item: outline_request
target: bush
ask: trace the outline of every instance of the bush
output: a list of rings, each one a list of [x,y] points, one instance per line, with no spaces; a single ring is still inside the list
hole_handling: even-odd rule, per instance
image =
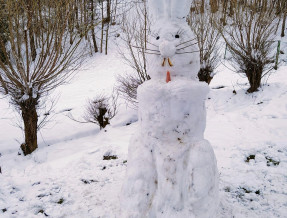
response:
[[[221,58],[219,54],[220,49],[218,44],[220,36],[219,32],[216,29],[214,25],[217,15],[212,13],[208,9],[204,12],[198,13],[190,13],[188,20],[189,25],[194,33],[196,38],[199,49],[200,61],[200,70],[198,74],[199,81],[203,81],[209,84],[213,78],[215,74],[215,70],[218,65]],[[198,11],[201,11],[196,4],[194,8]]]
[[[110,125],[110,120],[116,115],[117,111],[117,95],[112,95],[111,97],[107,97],[106,95],[101,94],[97,96],[92,100],[89,100],[87,105],[86,108],[86,112],[83,118],[87,122],[94,123],[100,126],[100,130],[101,129],[105,128],[109,123]]]
[[[133,106],[136,107],[138,102],[137,101],[137,87],[143,83],[136,75],[127,75],[125,76],[118,76],[117,81],[117,86],[116,88],[120,95],[126,100]]]

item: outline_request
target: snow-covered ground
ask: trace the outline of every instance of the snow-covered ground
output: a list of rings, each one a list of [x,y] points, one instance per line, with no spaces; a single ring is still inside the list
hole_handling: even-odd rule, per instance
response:
[[[111,50],[108,56],[98,54],[88,58],[82,68],[68,84],[57,89],[52,95],[59,99],[51,115],[51,120],[39,134],[39,149],[31,155],[26,157],[18,155],[18,150],[23,138],[21,131],[15,125],[21,120],[8,103],[8,99],[0,99],[0,164],[2,171],[0,175],[0,217],[119,217],[120,203],[119,195],[124,178],[127,164],[127,153],[130,138],[137,127],[136,116],[137,112],[121,104],[117,115],[112,121],[112,125],[101,131],[94,124],[83,124],[73,121],[67,117],[70,112],[76,119],[81,119],[87,99],[92,97],[101,92],[111,92],[114,85],[116,76],[129,70],[119,57],[116,50]],[[217,159],[220,176],[220,209],[217,217],[254,218],[287,217],[287,81],[287,66],[282,66],[269,77],[267,85],[263,86],[261,90],[253,94],[245,94],[247,80],[230,71],[224,65],[220,65],[218,73],[211,82],[211,89],[207,101],[207,125],[205,136],[213,146]],[[103,160],[103,156],[108,154],[115,155],[117,159]]]

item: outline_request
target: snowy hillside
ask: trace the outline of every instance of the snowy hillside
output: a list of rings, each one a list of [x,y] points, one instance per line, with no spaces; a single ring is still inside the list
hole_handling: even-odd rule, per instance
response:
[[[39,137],[40,145],[36,152],[26,157],[18,155],[18,150],[23,138],[20,131],[15,125],[20,118],[11,108],[8,103],[8,99],[0,99],[0,164],[2,172],[0,176],[0,217],[118,217],[121,200],[119,196],[126,170],[128,146],[130,138],[138,125],[135,111],[121,104],[119,112],[110,125],[104,130],[100,131],[97,126],[90,124],[82,124],[71,120],[66,116],[70,113],[76,118],[81,119],[87,99],[92,97],[101,92],[111,92],[117,75],[128,71],[127,66],[123,64],[115,49],[107,56],[98,54],[88,59],[70,83],[57,89],[53,96],[58,96],[58,101],[54,110],[51,114],[51,120],[45,128],[41,130]],[[263,86],[261,90],[252,94],[246,94],[247,80],[228,70],[224,65],[220,65],[219,72],[211,82],[211,89],[207,101],[207,125],[205,136],[213,146],[217,159],[220,178],[220,211],[216,217],[254,218],[287,217],[287,179],[286,175],[287,157],[287,67],[283,66],[269,77],[267,85]]]

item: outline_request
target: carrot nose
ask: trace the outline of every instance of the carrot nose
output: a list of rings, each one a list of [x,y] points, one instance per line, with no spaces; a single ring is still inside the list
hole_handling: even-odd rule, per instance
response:
[[[166,83],[170,82],[171,80],[170,72],[168,71],[167,70],[166,79]]]

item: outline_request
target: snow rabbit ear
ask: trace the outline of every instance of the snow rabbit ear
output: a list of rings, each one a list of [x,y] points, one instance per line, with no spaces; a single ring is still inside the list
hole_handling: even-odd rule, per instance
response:
[[[182,19],[186,17],[188,15],[190,8],[192,0],[148,0],[148,4],[150,13],[154,19],[172,19],[170,20]]]

